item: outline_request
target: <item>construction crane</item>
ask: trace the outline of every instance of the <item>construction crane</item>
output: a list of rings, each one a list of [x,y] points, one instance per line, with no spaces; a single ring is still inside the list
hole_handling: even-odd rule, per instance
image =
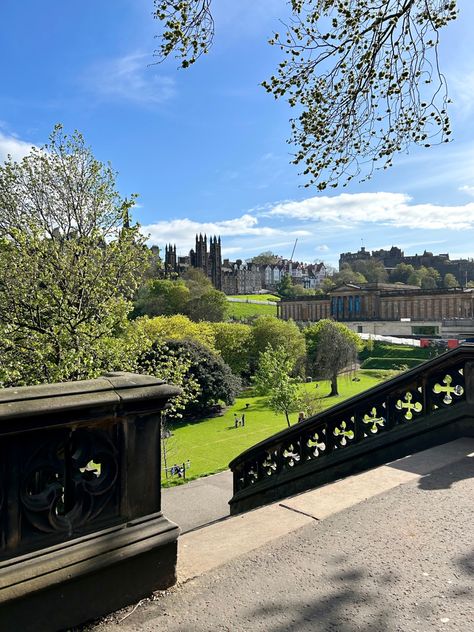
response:
[[[299,238],[296,238],[294,246],[292,251],[291,256],[289,261],[292,262],[293,260],[293,258],[295,251],[298,239]]]

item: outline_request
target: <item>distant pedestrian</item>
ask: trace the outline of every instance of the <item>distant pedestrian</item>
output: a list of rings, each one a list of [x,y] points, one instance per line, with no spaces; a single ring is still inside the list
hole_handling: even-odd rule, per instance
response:
[[[245,425],[245,416],[246,415],[242,414],[241,421],[241,426],[244,427]]]
[[[297,423],[303,422],[305,419],[305,415],[303,411],[300,411],[298,415],[298,419]]]

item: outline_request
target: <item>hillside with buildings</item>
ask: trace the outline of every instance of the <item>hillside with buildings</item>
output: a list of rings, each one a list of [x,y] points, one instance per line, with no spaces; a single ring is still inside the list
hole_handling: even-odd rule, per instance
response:
[[[428,268],[432,268],[438,272],[442,278],[447,274],[453,275],[459,285],[467,285],[469,281],[474,280],[474,259],[459,259],[451,260],[448,253],[434,254],[426,250],[421,254],[409,255],[405,255],[404,251],[394,245],[388,250],[382,249],[369,251],[363,246],[358,252],[346,252],[340,254],[339,265],[340,270],[346,265],[354,266],[359,262],[371,262],[381,264],[385,270],[389,275],[395,271],[400,264],[411,265],[415,270],[423,267]]]
[[[326,266],[322,263],[311,264],[279,258],[278,263],[267,264],[261,263],[254,263],[240,259],[233,261],[227,258],[222,259],[220,236],[209,237],[209,243],[206,235],[199,234],[195,238],[195,247],[185,256],[177,256],[176,245],[168,244],[165,248],[164,270],[166,274],[174,274],[181,276],[190,267],[201,269],[212,282],[215,288],[229,295],[257,293],[263,291],[275,291],[285,275],[290,277],[294,285],[307,289],[318,289],[327,275]]]

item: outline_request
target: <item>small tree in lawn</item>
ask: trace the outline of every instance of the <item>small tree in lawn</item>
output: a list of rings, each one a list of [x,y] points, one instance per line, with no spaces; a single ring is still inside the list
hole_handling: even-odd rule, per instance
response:
[[[337,375],[345,368],[352,365],[356,360],[358,351],[362,349],[363,344],[359,337],[347,327],[341,323],[330,320],[324,319],[304,330],[307,346],[308,366],[321,377],[331,381],[331,390],[329,396],[338,395]]]
[[[319,413],[322,409],[321,398],[317,396],[313,388],[309,385],[305,384],[300,390],[299,395],[298,409],[303,412],[305,419],[313,416]]]
[[[291,376],[295,366],[295,360],[281,347],[273,349],[269,346],[260,356],[259,365],[254,378],[255,389],[258,394],[267,396],[267,403],[272,410],[277,413],[284,413],[287,421],[288,427],[290,427],[289,413],[298,409],[300,401],[298,385],[299,379]]]

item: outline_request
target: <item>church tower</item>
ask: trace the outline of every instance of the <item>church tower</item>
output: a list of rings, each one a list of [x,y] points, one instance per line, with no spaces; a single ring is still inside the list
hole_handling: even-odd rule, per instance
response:
[[[177,264],[176,245],[169,244],[165,246],[165,272],[168,273],[173,272],[177,272]]]
[[[210,238],[209,251],[209,275],[213,284],[216,289],[221,290],[222,288],[222,267],[221,244],[221,239],[215,236]]]
[[[194,255],[194,262],[191,263],[194,267],[202,269],[205,274],[208,275],[208,264],[207,241],[207,236],[200,234],[200,236],[196,235],[196,241]]]

